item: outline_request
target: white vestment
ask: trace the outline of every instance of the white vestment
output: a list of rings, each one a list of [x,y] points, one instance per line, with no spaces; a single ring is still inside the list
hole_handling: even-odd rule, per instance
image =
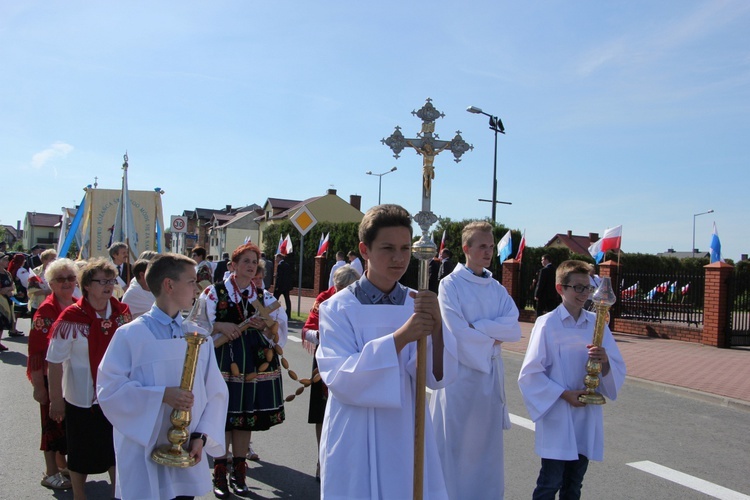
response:
[[[396,500],[412,499],[415,395],[416,342],[410,343],[397,354],[393,334],[413,313],[413,299],[407,296],[405,305],[362,305],[349,289],[344,289],[320,305],[320,343],[316,355],[320,373],[329,393],[320,447],[321,481],[321,498],[331,500],[383,499]],[[425,424],[424,499],[443,499],[447,498],[430,419],[426,414]],[[427,387],[437,388],[451,382],[457,373],[456,344],[454,337],[444,328],[443,379],[436,381],[432,372],[432,342],[428,337]]]
[[[451,385],[435,391],[431,399],[430,408],[449,498],[500,499],[504,493],[503,454],[503,429],[510,428],[504,385],[504,369],[499,342],[512,342],[520,340],[521,336],[517,307],[503,286],[490,276],[478,277],[462,264],[458,264],[451,274],[439,282],[439,299],[443,320],[457,340],[459,365],[457,378]]]
[[[122,297],[121,302],[127,304],[134,319],[149,311],[155,302],[155,296],[149,291],[145,290],[135,278],[132,278],[129,287]]]
[[[150,454],[158,445],[167,444],[167,432],[171,425],[169,419],[172,408],[162,401],[166,387],[179,387],[187,346],[186,340],[179,338],[157,339],[147,325],[147,316],[143,316],[117,330],[100,365],[97,378],[97,391],[101,408],[114,428],[114,441],[116,456],[116,497],[123,500],[138,499],[171,499],[179,495],[200,496],[211,492],[212,482],[206,453],[215,456],[223,456],[225,452],[225,428],[228,396],[226,384],[219,371],[211,339],[200,347],[193,388],[194,400],[188,432],[206,433],[208,439],[200,462],[192,467],[182,468],[159,465],[152,461]]]
[[[537,319],[532,332],[518,381],[525,403],[532,420],[536,422],[535,451],[542,458],[562,460],[577,460],[579,454],[586,456],[589,460],[602,461],[604,450],[603,415],[601,405],[588,405],[584,407],[574,407],[559,397],[564,390],[584,390],[585,365],[588,359],[587,345],[592,343],[595,314],[584,310],[576,322],[562,304],[553,311]],[[600,377],[600,384],[597,391],[610,400],[615,400],[625,378],[626,371],[625,364],[609,328],[605,327],[603,342],[609,361],[610,369],[608,375]]]

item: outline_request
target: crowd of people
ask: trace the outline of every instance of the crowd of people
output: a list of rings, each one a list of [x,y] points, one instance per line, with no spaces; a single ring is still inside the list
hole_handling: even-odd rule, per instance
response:
[[[76,500],[84,499],[87,475],[109,472],[113,497],[187,499],[212,491],[217,498],[248,495],[246,460],[260,460],[251,445],[252,431],[262,432],[285,422],[281,356],[288,337],[290,270],[281,254],[272,262],[252,243],[244,244],[215,264],[199,246],[188,256],[145,252],[130,266],[127,244],[113,243],[107,257],[74,262],[42,248],[32,260],[0,253],[0,334],[24,335],[15,329],[15,313],[20,304],[32,314],[27,374],[40,407],[41,446],[45,467],[41,485],[51,489],[72,489]],[[506,403],[502,343],[521,339],[517,307],[503,286],[488,272],[495,250],[491,223],[471,222],[463,228],[461,245],[466,263],[454,263],[446,250],[430,264],[430,289],[415,291],[399,283],[411,260],[412,216],[398,205],[380,205],[367,211],[359,228],[359,254],[339,252],[330,274],[329,289],[318,296],[302,330],[303,344],[313,356],[308,422],[314,425],[319,450],[316,477],[321,483],[321,498],[411,498],[413,477],[417,339],[427,340],[426,384],[433,392],[425,420],[423,498],[503,498],[503,431],[511,426]],[[608,328],[602,346],[590,344],[596,315],[586,310],[593,290],[590,264],[569,260],[550,270],[548,256],[539,280],[541,314],[536,321],[518,381],[526,405],[537,426],[535,450],[542,460],[534,494],[534,499],[579,498],[589,460],[603,460],[603,418],[600,406],[581,402],[587,360],[601,367],[600,393],[614,400],[625,378],[625,365]],[[183,442],[185,458],[191,465],[213,456],[213,467],[165,467],[150,459],[153,450],[167,443],[175,412],[190,412]],[[192,390],[181,387],[186,335],[203,332],[208,346],[199,351]],[[560,303],[541,293],[551,280]]]

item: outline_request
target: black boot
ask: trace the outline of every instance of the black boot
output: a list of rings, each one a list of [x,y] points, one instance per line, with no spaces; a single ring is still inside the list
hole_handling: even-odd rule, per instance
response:
[[[228,498],[230,494],[227,479],[227,459],[215,459],[214,462],[213,483],[215,496],[221,499]]]
[[[246,461],[245,457],[233,457],[233,471],[230,478],[230,484],[236,495],[240,496],[244,496],[249,492],[246,483]]]

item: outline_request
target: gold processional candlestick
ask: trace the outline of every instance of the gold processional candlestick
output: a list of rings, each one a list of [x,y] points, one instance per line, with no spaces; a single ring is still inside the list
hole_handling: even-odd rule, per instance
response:
[[[609,277],[603,277],[599,286],[592,296],[596,312],[596,318],[592,343],[596,346],[602,346],[605,325],[608,321],[609,317],[608,310],[616,302],[616,296],[613,291],[611,281]],[[586,370],[587,374],[584,379],[584,383],[587,393],[578,397],[579,401],[586,404],[601,405],[606,403],[605,398],[600,394],[596,392],[600,382],[599,376],[602,370],[602,363],[593,361],[589,358],[586,364]]]
[[[154,449],[151,455],[152,460],[158,464],[167,466],[185,468],[195,465],[196,461],[182,446],[189,440],[188,428],[191,422],[191,411],[174,409],[170,415],[170,421],[172,425],[167,433],[167,438],[170,444],[161,445]],[[208,340],[207,336],[197,333],[185,335],[187,347],[180,384],[180,390],[192,391],[195,377],[200,345]]]

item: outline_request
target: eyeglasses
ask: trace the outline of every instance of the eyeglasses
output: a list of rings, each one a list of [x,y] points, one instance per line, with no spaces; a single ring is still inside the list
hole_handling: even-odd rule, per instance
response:
[[[571,288],[577,293],[589,292],[590,293],[594,291],[596,287],[589,285],[560,285],[563,287],[567,288]]]
[[[98,283],[103,286],[110,285],[114,285],[117,283],[117,279],[91,279],[92,283],[94,282]]]
[[[66,282],[73,283],[77,280],[76,276],[69,276],[65,277],[61,277],[55,278],[52,281],[56,282],[61,284]]]

